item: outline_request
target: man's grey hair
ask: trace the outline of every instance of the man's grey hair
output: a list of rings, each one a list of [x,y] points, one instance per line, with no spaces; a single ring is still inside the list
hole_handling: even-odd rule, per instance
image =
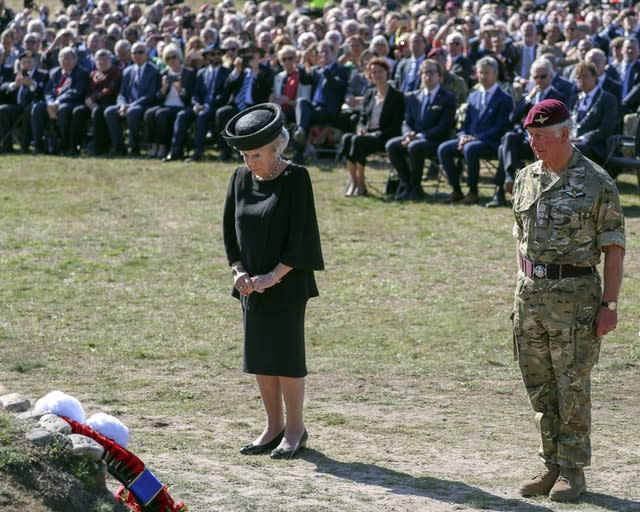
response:
[[[604,51],[599,48],[592,48],[587,52],[585,56],[585,60],[590,61],[591,58],[596,55],[600,58],[601,61],[605,62],[607,61],[607,57]]]
[[[145,43],[140,41],[137,41],[132,45],[131,49],[132,53],[140,50],[144,51],[145,55],[149,52]]]
[[[461,43],[462,44],[464,44],[464,35],[460,32],[456,31],[451,33],[446,37],[446,44],[450,44],[452,42],[457,41]]]
[[[113,58],[113,56],[109,50],[105,49],[100,49],[95,53],[95,57],[96,59],[104,57],[111,59]]]
[[[70,47],[65,47],[60,50],[60,51],[58,55],[58,59],[60,63],[64,58],[68,56],[73,58],[76,62],[78,58],[76,53],[74,49]]]
[[[131,45],[129,41],[125,39],[121,39],[116,42],[114,49],[116,53],[122,48],[126,48],[129,52],[131,49]]]
[[[535,69],[545,69],[550,75],[554,75],[554,69],[552,63],[548,59],[540,57],[536,59],[531,66],[531,72]]]
[[[551,128],[553,128],[556,136],[560,136],[561,135],[564,128],[566,128],[571,132],[573,125],[573,121],[571,117],[559,123],[552,126]]]
[[[479,70],[487,68],[491,68],[498,74],[499,68],[498,63],[493,57],[489,56],[485,56],[478,60],[476,64],[476,69]]]

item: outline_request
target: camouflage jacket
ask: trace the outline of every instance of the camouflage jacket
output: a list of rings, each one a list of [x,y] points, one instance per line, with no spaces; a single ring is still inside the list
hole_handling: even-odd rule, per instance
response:
[[[558,175],[545,170],[542,161],[538,161],[517,172],[513,193],[513,206],[515,218],[513,236],[520,241],[521,255],[537,263],[570,264],[580,266],[595,266],[600,262],[601,247],[611,245],[625,246],[624,219],[617,188],[614,181],[605,171],[574,148],[573,156],[566,170]]]

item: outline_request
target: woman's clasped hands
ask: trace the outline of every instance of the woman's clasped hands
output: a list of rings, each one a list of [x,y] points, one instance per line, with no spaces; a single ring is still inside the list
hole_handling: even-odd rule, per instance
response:
[[[254,292],[263,293],[264,290],[274,285],[278,282],[273,273],[257,275],[252,277],[245,271],[234,272],[234,286],[242,296],[247,296]]]

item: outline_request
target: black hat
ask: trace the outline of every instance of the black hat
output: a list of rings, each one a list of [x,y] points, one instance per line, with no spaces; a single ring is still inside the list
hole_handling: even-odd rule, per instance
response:
[[[266,145],[274,141],[281,132],[284,125],[284,117],[279,105],[272,103],[263,103],[248,108],[234,116],[227,124],[222,134],[227,143],[240,151],[245,151],[255,149]]]

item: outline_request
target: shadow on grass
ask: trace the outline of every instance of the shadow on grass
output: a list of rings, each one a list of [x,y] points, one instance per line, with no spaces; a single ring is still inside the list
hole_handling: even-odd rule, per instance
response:
[[[640,511],[640,502],[619,498],[604,494],[587,492],[580,498],[580,503],[586,503],[599,506],[601,508],[617,512],[636,512]]]
[[[634,206],[623,207],[624,216],[627,218],[636,218],[640,217],[640,206]]]
[[[478,509],[509,512],[553,512],[552,508],[529,503],[516,499],[506,499],[460,481],[446,480],[427,476],[417,477],[372,464],[345,462],[334,460],[313,449],[306,449],[298,457],[314,464],[318,472],[329,474],[356,482],[384,487],[397,494],[421,496],[446,503],[463,505]],[[606,497],[599,495],[594,496],[602,496],[602,503],[607,503]]]

